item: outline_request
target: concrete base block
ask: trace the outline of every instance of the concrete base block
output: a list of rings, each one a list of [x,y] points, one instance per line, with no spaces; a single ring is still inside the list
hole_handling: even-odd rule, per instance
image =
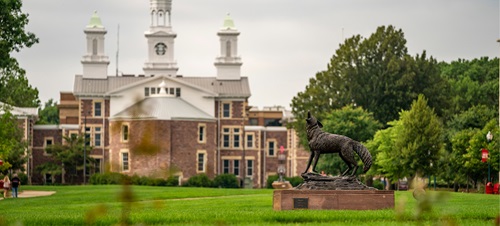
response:
[[[394,191],[364,190],[298,190],[291,189],[287,190],[275,190],[273,194],[273,209],[276,210],[312,209],[325,210],[372,210],[394,208]]]
[[[272,187],[275,189],[290,189],[294,187],[289,183],[291,182],[285,181],[283,182],[275,181],[272,183]]]

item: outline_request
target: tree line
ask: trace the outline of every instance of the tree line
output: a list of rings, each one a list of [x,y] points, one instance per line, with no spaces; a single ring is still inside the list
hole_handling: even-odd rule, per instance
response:
[[[374,164],[368,174],[382,176],[394,181],[404,178],[435,176],[451,186],[490,181],[487,177],[488,163],[481,162],[481,148],[489,149],[489,166],[493,179],[498,180],[499,161],[498,142],[499,60],[486,57],[470,60],[460,59],[450,62],[439,62],[424,51],[412,57],[408,52],[403,31],[390,25],[378,27],[375,32],[366,38],[356,35],[344,40],[330,60],[326,69],[311,77],[304,91],[299,92],[292,100],[291,107],[296,120],[289,124],[298,131],[301,144],[308,149],[305,131],[305,119],[309,110],[323,123],[325,131],[345,135],[362,142],[368,147],[374,159]],[[344,167],[336,156],[324,156],[318,165],[331,174],[339,174]],[[490,131],[495,139],[487,142],[486,135]]]

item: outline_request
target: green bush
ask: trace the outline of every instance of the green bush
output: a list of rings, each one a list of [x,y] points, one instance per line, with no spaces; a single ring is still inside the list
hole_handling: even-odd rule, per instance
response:
[[[96,185],[101,184],[121,184],[127,181],[131,184],[131,177],[118,173],[114,172],[109,172],[111,173],[103,173],[93,174],[90,178],[88,183]]]
[[[384,185],[382,181],[378,179],[374,180],[373,181],[373,187],[379,190],[384,190]]]
[[[302,177],[300,176],[296,176],[294,177],[285,177],[286,180],[290,182],[293,187],[295,187],[304,182]]]
[[[215,177],[213,183],[214,187],[225,188],[239,188],[239,182],[237,178],[234,174],[222,174]]]
[[[179,177],[175,176],[170,176],[172,177],[167,178],[167,186],[178,186],[179,184]]]
[[[185,186],[190,187],[212,187],[213,182],[210,179],[206,174],[200,174],[190,177],[185,185]]]
[[[28,176],[24,173],[19,173],[17,174],[20,180],[22,186],[23,185],[27,185],[28,183]]]

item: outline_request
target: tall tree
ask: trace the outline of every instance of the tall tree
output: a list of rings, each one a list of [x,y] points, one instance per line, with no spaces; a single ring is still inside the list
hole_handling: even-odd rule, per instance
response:
[[[25,31],[25,26],[29,23],[28,14],[21,12],[22,0],[4,0],[0,2],[0,22],[2,26],[0,26],[0,101],[18,107],[37,107],[39,103],[38,96],[38,90],[30,86],[25,76],[25,71],[19,65],[16,59],[11,56],[12,51],[18,52],[25,47],[29,47],[38,42],[38,38],[33,33]]]
[[[22,144],[22,132],[19,128],[17,120],[15,116],[11,113],[11,109],[8,105],[0,104],[0,159],[3,160],[4,164],[0,166],[0,171],[4,171],[11,168],[15,164],[10,162],[9,158],[12,152],[18,149]]]
[[[437,163],[439,159],[439,154],[443,146],[443,131],[442,124],[437,116],[431,108],[427,104],[427,100],[423,95],[419,95],[417,100],[413,102],[410,111],[403,111],[401,115],[402,129],[400,134],[395,143],[396,148],[402,150],[404,165],[408,168],[410,177],[418,176],[428,176],[434,174],[437,169]]]
[[[359,107],[354,107],[350,105],[337,110],[333,110],[330,114],[329,113],[322,123],[323,125],[323,130],[327,132],[347,136],[357,141],[362,142],[372,138],[376,131],[383,126],[378,121],[373,118],[373,114]],[[347,165],[342,161],[338,155],[322,155],[318,164],[318,169],[324,169],[326,173],[337,175],[339,175],[347,169]]]
[[[84,148],[85,142],[83,136],[72,136],[68,137],[63,137],[64,141],[64,144],[56,144],[48,146],[45,151],[49,154],[52,155],[55,161],[53,164],[46,164],[36,170],[42,171],[65,172],[70,178],[70,183],[73,183],[75,178],[79,176],[82,173],[84,165]],[[89,152],[87,152],[86,158],[88,162],[86,167],[93,165],[88,163],[92,163],[95,160],[89,156]],[[87,146],[88,150],[92,150],[92,147],[88,148]],[[58,167],[53,166],[57,165]]]
[[[408,171],[404,163],[402,150],[396,147],[395,143],[402,131],[402,121],[400,120],[388,122],[389,127],[385,129],[377,131],[373,139],[367,142],[366,146],[370,151],[375,160],[371,168],[367,173],[374,175],[383,175],[391,181],[396,181],[409,175]]]
[[[438,63],[432,58],[427,57],[425,52],[412,58],[407,52],[406,40],[402,31],[392,26],[381,26],[368,39],[357,35],[345,40],[339,47],[331,59],[326,71],[318,72],[315,77],[310,79],[305,91],[299,93],[292,100],[292,111],[297,119],[293,125],[299,132],[302,144],[307,145],[304,132],[306,112],[312,110],[319,120],[323,119],[332,109],[337,109],[350,104],[362,107],[373,114],[375,119],[384,124],[397,118],[400,111],[409,108],[412,102],[420,93],[430,97],[428,104],[438,109],[437,113],[442,112],[441,108],[447,107],[446,98],[447,81],[440,77]]]
[[[42,109],[39,108],[39,119],[36,124],[59,124],[59,111],[57,105],[57,101],[55,101],[51,98],[44,104],[44,108]]]

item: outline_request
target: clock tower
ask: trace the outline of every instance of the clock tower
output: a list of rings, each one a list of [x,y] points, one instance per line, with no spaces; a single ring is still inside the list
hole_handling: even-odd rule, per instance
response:
[[[178,69],[176,61],[174,59],[174,41],[176,37],[176,33],[172,31],[171,22],[171,18],[172,0],[150,0],[150,10],[151,22],[149,31],[144,32],[148,45],[148,58],[143,68],[144,72],[146,76],[156,76],[160,75],[173,76],[175,77]]]

